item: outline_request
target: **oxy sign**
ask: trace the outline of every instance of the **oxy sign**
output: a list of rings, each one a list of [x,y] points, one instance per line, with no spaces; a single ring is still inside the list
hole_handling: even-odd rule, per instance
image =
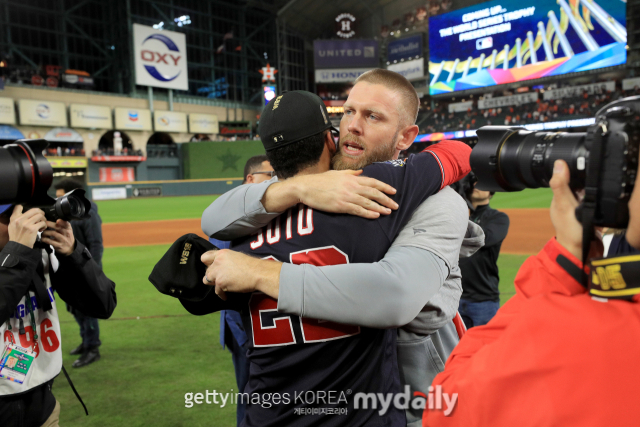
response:
[[[133,24],[135,69],[136,73],[136,84],[140,85],[183,90],[188,90],[187,54],[186,49],[186,38],[184,34],[165,30],[157,30],[151,27]]]

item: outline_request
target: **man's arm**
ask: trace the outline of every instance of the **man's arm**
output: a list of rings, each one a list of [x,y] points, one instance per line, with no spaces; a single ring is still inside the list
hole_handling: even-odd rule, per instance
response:
[[[103,253],[103,242],[101,225],[102,223],[100,216],[98,214],[97,207],[92,204],[91,217],[83,221],[84,223],[85,245],[88,249],[96,263],[101,266],[101,262]]]
[[[280,281],[279,311],[290,312],[309,317],[367,326],[372,324],[363,324],[362,320],[346,321],[345,316],[355,317],[373,315],[390,310],[408,320],[403,323],[394,324],[388,319],[377,319],[377,327],[390,327],[401,326],[413,321],[421,311],[421,321],[415,325],[415,331],[435,330],[455,315],[459,298],[460,278],[452,276],[457,267],[460,248],[468,226],[468,215],[467,206],[459,195],[449,188],[445,188],[421,204],[401,231],[382,261],[389,264],[396,273],[395,278],[402,289],[393,289],[387,284],[389,277],[379,272],[378,263],[361,265],[371,267],[354,269],[355,264],[323,267],[283,265]],[[379,300],[373,302],[358,299],[355,303],[341,294],[345,289],[361,295],[370,294]],[[427,260],[434,260],[444,268],[442,278]],[[400,298],[401,304],[390,303],[389,298]],[[320,279],[330,274],[330,283]],[[333,295],[330,290],[334,285],[339,290]],[[406,313],[399,313],[404,305],[408,308]],[[443,285],[447,280],[452,282],[446,289]],[[304,276],[299,272],[298,267],[304,267]],[[386,292],[396,292],[398,297],[391,296]],[[302,306],[300,302],[299,292],[303,293]],[[353,280],[355,274],[365,277]],[[328,317],[329,309],[333,317]]]
[[[242,185],[226,192],[217,198],[203,213],[201,221],[201,228],[206,235],[221,240],[231,240],[259,230],[280,214],[280,212],[267,213],[261,201],[269,186],[277,182],[277,177],[272,179],[258,184],[250,184]]]
[[[233,291],[259,290],[278,300],[278,311],[314,318],[371,327],[385,328],[401,326],[413,320],[432,297],[438,293],[449,274],[449,266],[455,266],[462,241],[468,225],[468,212],[465,202],[452,190],[447,188],[430,198],[419,207],[408,224],[401,232],[397,241],[380,262],[369,264],[352,264],[318,267],[310,265],[297,265],[260,260],[229,251],[209,255],[216,260],[216,265],[212,267],[211,278],[215,275],[220,287]],[[439,315],[448,316],[450,310],[443,308],[433,320],[437,321]],[[244,289],[234,288],[233,285],[241,282],[249,287]]]
[[[506,238],[510,222],[508,216],[502,212],[497,212],[494,217],[481,225],[485,235],[485,246],[488,247],[502,242]]]
[[[222,240],[230,240],[251,234],[265,226],[273,219],[288,208],[300,203],[321,211],[350,214],[372,219],[388,214],[399,206],[387,195],[394,195],[397,191],[386,183],[361,175],[362,171],[330,171],[324,173],[291,178],[280,182],[274,179],[258,184],[243,185],[223,194],[204,211],[201,224],[203,232],[207,235]],[[427,148],[431,151],[435,150],[441,158],[440,164],[448,172],[442,182],[455,182],[454,176],[464,176],[468,171],[464,172],[468,164],[468,154],[455,149],[458,144],[463,144],[456,141],[444,141]]]
[[[59,219],[55,222],[46,221],[48,228],[42,232],[41,239],[43,243],[50,245],[54,249],[59,265],[57,266],[52,262],[52,268],[50,272],[51,283],[62,299],[85,315],[103,319],[109,318],[116,306],[115,284],[107,278],[101,268],[95,261],[86,246],[76,240],[70,223]]]
[[[394,328],[402,326],[413,320],[420,312],[428,300],[438,292],[448,274],[448,270],[444,261],[432,253],[423,249],[406,247],[396,247],[390,249],[380,262],[369,264],[353,264],[319,267],[304,264],[297,266],[287,263],[283,264],[280,276],[280,289],[278,305],[278,311],[294,314],[306,317],[374,328]]]
[[[59,267],[51,276],[52,285],[63,300],[85,315],[102,319],[108,319],[115,309],[117,302],[114,282],[107,278],[105,274],[92,257],[88,249],[81,242],[76,242],[76,247],[70,255],[58,255]]]
[[[330,171],[324,173],[290,178],[280,182],[276,178],[257,184],[247,184],[228,191],[213,202],[203,213],[201,224],[203,232],[209,236],[222,240],[232,240],[252,233],[263,227],[285,210],[300,203],[304,204],[313,208],[329,212],[351,214],[373,219],[382,214],[388,214],[398,207],[396,203],[383,193],[394,194],[395,190],[391,186],[371,178],[360,176],[363,171]]]

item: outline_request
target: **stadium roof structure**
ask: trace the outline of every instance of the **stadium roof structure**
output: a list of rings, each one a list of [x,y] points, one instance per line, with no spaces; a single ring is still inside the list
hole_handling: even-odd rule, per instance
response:
[[[273,7],[279,19],[283,19],[290,28],[312,39],[326,37],[333,37],[334,27],[331,23],[339,14],[347,12],[352,14],[358,18],[360,22],[373,15],[384,7],[397,2],[397,0],[348,0],[334,1],[312,0],[273,0]],[[377,27],[374,34],[378,32]]]

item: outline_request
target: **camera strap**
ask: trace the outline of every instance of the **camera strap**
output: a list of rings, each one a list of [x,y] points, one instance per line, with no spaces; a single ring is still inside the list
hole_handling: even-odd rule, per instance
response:
[[[52,310],[52,305],[47,288],[42,278],[44,275],[44,267],[43,263],[39,263],[36,270],[36,274],[33,275],[31,289],[34,291],[38,305],[42,310],[47,311]],[[52,252],[51,247],[38,240],[34,243],[34,247],[43,248],[49,257]]]
[[[596,259],[592,260],[590,264],[591,268],[590,272],[589,291],[591,296],[600,298],[613,299],[632,300],[634,296],[640,294],[640,255],[627,255],[608,258]]]
[[[598,184],[600,180],[601,166],[601,160],[603,152],[603,139],[607,132],[606,122],[602,121],[595,125],[602,132],[587,132],[586,140],[586,144],[590,149],[589,159],[586,176],[585,189],[585,195],[580,208],[580,214],[579,219],[582,224],[583,229],[582,242],[582,260],[583,266],[586,266],[591,243],[595,236],[593,221],[597,211]],[[583,273],[582,278],[582,285],[588,287],[588,276]]]

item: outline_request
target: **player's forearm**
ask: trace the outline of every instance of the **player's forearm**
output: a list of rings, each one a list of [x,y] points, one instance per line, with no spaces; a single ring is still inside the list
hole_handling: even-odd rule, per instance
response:
[[[430,298],[438,292],[448,274],[448,270],[444,262],[432,253],[421,248],[398,247],[390,250],[382,261],[371,264],[353,264],[319,267],[308,265],[299,265],[283,264],[280,274],[278,311],[285,312],[307,317],[375,328],[390,328],[405,325],[415,318]]]
[[[267,188],[277,181],[273,179],[259,184],[243,185],[229,191],[219,197],[204,211],[201,221],[202,230],[207,235],[222,240],[230,240],[251,234],[266,225],[280,213],[268,213],[261,202]]]
[[[289,208],[294,206],[300,202],[301,187],[298,183],[298,180],[294,178],[275,183],[269,186],[262,197],[261,202],[266,212],[273,213],[280,213]]]

